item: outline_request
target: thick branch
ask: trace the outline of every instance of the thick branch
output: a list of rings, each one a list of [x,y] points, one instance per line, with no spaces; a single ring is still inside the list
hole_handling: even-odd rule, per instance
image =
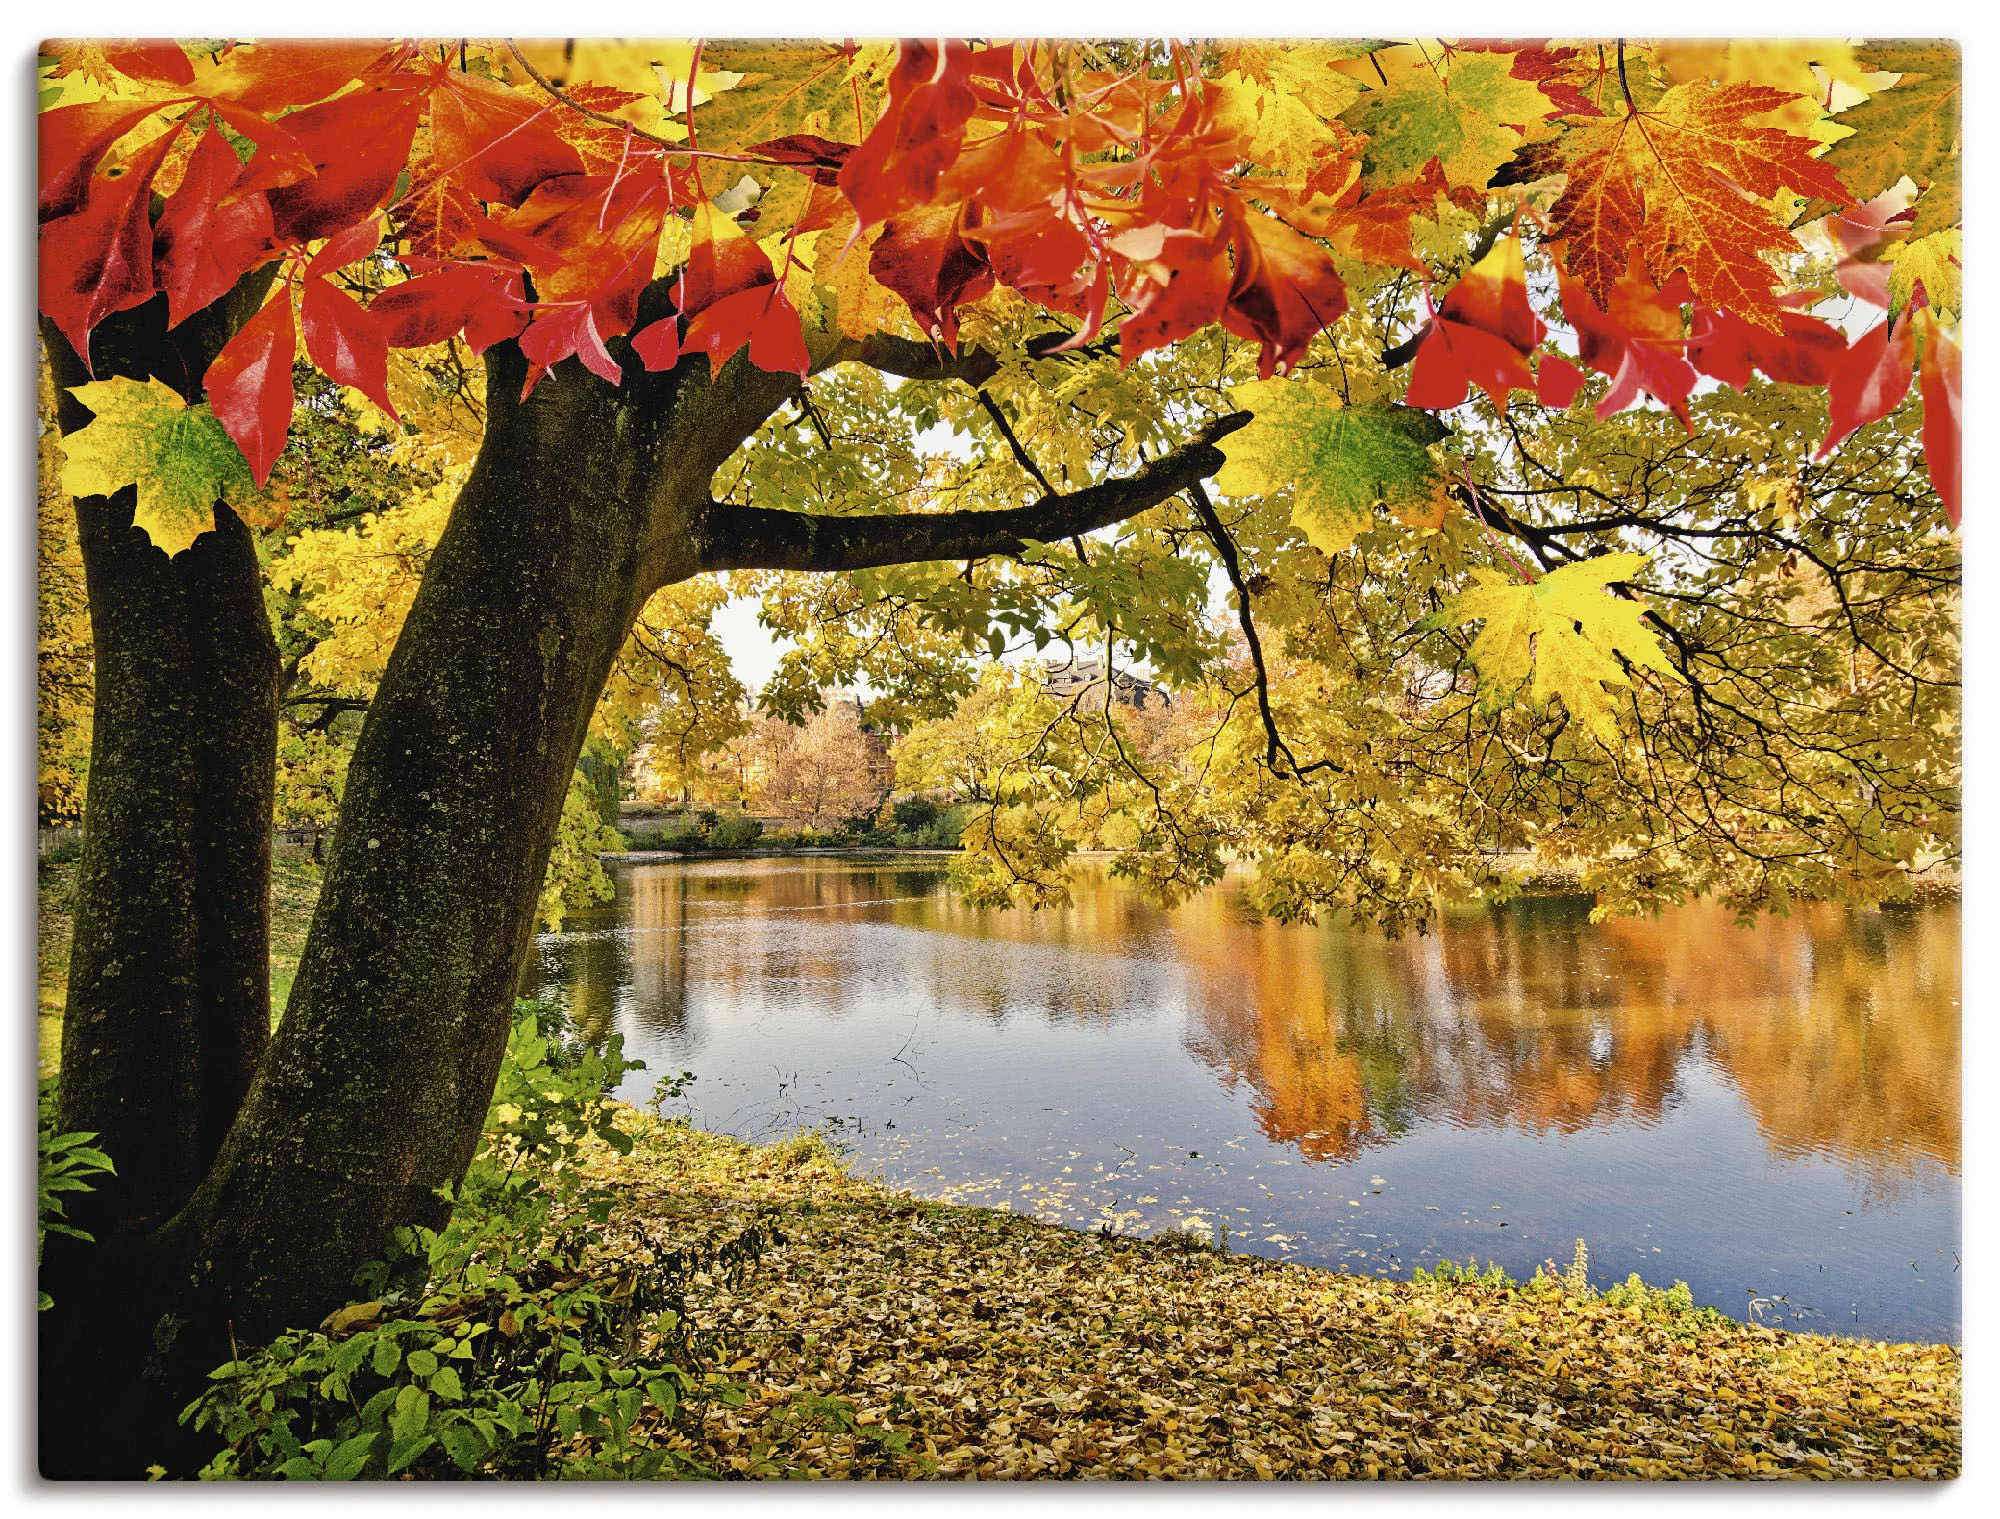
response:
[[[1233,413],[1211,422],[1194,440],[1142,467],[1136,474],[1013,509],[867,516],[837,516],[712,503],[702,528],[701,570],[772,569],[802,571],[841,571],[923,561],[1022,555],[1030,542],[1047,542],[1090,532],[1123,521],[1182,492],[1222,467],[1225,458],[1213,443],[1250,422],[1249,413]]]
[[[972,349],[956,354],[945,351],[941,346],[877,332],[861,340],[841,336],[813,365],[815,373],[845,362],[857,362],[880,371],[913,380],[928,381],[959,379],[975,387],[985,384],[1001,368],[998,359],[984,349]]]

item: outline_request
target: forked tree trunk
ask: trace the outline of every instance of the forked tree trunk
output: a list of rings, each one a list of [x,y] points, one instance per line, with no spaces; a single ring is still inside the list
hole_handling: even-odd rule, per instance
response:
[[[85,1275],[51,1284],[97,1317],[91,1334],[45,1325],[42,1467],[48,1475],[137,1475],[154,1460],[182,1473],[203,1451],[174,1418],[233,1347],[322,1320],[395,1225],[444,1219],[439,1190],[462,1179],[489,1104],[549,852],[591,713],[639,608],[654,590],[703,570],[748,566],[821,570],[1020,551],[1022,541],[1083,532],[1150,506],[1221,462],[1208,442],[1155,461],[1133,477],[1022,509],[883,518],[708,507],[712,475],[800,383],[734,358],[715,378],[699,353],[659,376],[632,366],[617,387],[566,360],[523,400],[526,362],[515,344],[489,349],[486,434],[370,707],[350,768],[324,886],[285,1016],[237,1103],[265,1019],[263,969],[276,666],[247,534],[233,518],[170,564],[129,528],[129,506],[87,504],[86,549],[99,645],[99,702],[64,1078],[64,1121],[98,1130],[126,1173],[100,1202],[119,1223],[112,1246],[65,1253]],[[928,348],[875,357],[943,374]],[[640,324],[666,313],[663,283],[642,301]],[[182,358],[182,391],[192,395],[203,366]],[[257,1018],[217,1021],[213,1009],[249,1006]]]
[[[151,1334],[162,1410],[240,1343],[260,1343],[283,1328],[314,1324],[347,1297],[355,1268],[378,1255],[389,1227],[445,1218],[437,1190],[463,1178],[491,1098],[550,848],[592,711],[639,608],[655,588],[695,572],[690,509],[706,502],[709,478],[791,386],[739,363],[711,385],[704,361],[613,387],[566,362],[519,401],[526,365],[512,343],[489,352],[487,432],[368,711],[348,776],[325,882],[286,1011],[220,1155],[188,1206],[155,1240],[154,1260],[169,1294]]]

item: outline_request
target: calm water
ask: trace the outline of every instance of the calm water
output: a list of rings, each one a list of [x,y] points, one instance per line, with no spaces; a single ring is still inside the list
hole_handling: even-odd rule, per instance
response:
[[[941,862],[820,859],[663,863],[619,869],[616,901],[540,941],[540,975],[593,1030],[619,1029],[650,1071],[633,1075],[623,1095],[644,1102],[657,1075],[692,1069],[699,1079],[670,1111],[748,1138],[829,1126],[861,1169],[925,1196],[997,1206],[1083,1227],[1226,1229],[1230,1249],[1390,1275],[1445,1258],[1495,1260],[1519,1277],[1589,1241],[1593,1280],[1686,1278],[1698,1299],[1763,1322],[1891,1338],[1956,1340],[1959,1322],[1959,917],[1955,906],[1879,913],[1822,906],[1742,931],[1711,907],[1591,926],[1585,899],[1545,898],[1453,914],[1427,939],[1260,923],[1226,884],[1173,912],[1152,908],[1130,889],[1094,880],[1065,911],[972,911],[952,899]]]

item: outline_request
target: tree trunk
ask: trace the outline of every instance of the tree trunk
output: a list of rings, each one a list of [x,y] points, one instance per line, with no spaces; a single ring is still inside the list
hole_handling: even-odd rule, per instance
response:
[[[160,1320],[158,1379],[183,1390],[228,1354],[229,1340],[252,1345],[287,1327],[312,1325],[347,1297],[354,1269],[378,1255],[389,1227],[445,1219],[437,1191],[463,1178],[490,1102],[550,850],[573,768],[612,663],[646,597],[696,568],[688,511],[705,503],[712,473],[792,387],[739,363],[711,385],[705,362],[612,387],[568,361],[519,401],[526,363],[511,342],[488,351],[487,432],[368,711],[350,768],[322,893],[285,1015],[219,1157],[187,1209],[160,1237],[160,1268],[174,1275],[174,1312]]]
[[[222,1144],[269,1031],[268,876],[276,745],[278,659],[249,528],[218,502],[214,528],[171,559],[133,525],[134,489],[76,502],[92,624],[96,695],[62,1054],[59,1127],[94,1132],[119,1171],[73,1201],[71,1216],[96,1242],[50,1239],[41,1276],[56,1306],[41,1316],[43,1471],[50,1476],[95,1472],[107,1401],[138,1372],[147,1282],[137,1263],[147,1233],[182,1207]],[[226,316],[167,335],[162,301],[103,324],[93,345],[98,377],[163,378],[187,393],[227,334]],[[59,386],[88,379],[79,358],[51,331],[47,344]],[[58,398],[58,426],[66,435],[89,423],[90,413],[64,391]]]

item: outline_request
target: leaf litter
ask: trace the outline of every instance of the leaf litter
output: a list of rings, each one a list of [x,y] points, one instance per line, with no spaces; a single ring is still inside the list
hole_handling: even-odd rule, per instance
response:
[[[1214,1251],[1200,1235],[1175,1231],[1154,1241],[1067,1229],[1004,1211],[925,1201],[849,1174],[820,1135],[757,1146],[630,1110],[631,1155],[598,1154],[649,1227],[692,1241],[770,1212],[784,1237],[738,1285],[698,1280],[688,1306],[725,1349],[716,1377],[739,1384],[744,1396],[706,1402],[700,1425],[659,1432],[726,1473],[747,1477],[1030,1479],[1564,1478],[1949,1479],[1960,1467],[1960,1353],[1950,1345],[1890,1344],[1749,1326],[1641,1287],[1636,1302],[1549,1277],[1522,1289],[1490,1272],[1393,1281]],[[853,1412],[820,1418],[834,1398]]]

